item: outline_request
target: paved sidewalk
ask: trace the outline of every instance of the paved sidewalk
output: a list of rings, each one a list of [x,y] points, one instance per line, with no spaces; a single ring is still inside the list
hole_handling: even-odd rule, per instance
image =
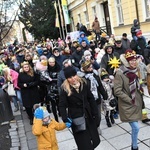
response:
[[[100,136],[101,140],[101,141],[100,145],[94,150],[131,150],[131,129],[128,123],[122,123],[119,119],[115,120],[116,122],[117,123],[110,128],[107,127],[104,117],[103,113],[102,115],[102,119],[101,124],[102,135]],[[32,126],[29,124],[29,120],[25,112],[22,112],[22,117],[18,119],[17,119],[18,133],[20,130],[20,134],[19,138],[21,150],[37,150],[37,145],[35,137],[32,133],[31,130]],[[57,132],[57,138],[59,146],[59,150],[77,150],[77,148],[74,140],[72,135],[68,129],[65,129],[65,130]],[[139,122],[140,126],[139,137],[138,135],[139,150],[150,150],[150,129],[149,125]],[[150,98],[144,96],[144,99],[145,103],[148,113],[149,119],[150,117]],[[16,117],[16,119],[20,114],[21,116],[20,112],[14,113]]]

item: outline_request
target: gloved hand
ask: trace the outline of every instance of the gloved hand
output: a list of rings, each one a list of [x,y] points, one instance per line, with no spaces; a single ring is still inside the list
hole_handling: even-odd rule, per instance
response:
[[[67,128],[70,128],[72,124],[72,120],[69,118],[66,119],[69,120],[65,123]]]
[[[35,118],[38,119],[43,119],[43,109],[40,107],[36,109],[34,113]]]
[[[65,124],[67,128],[70,128],[72,124],[68,122],[65,123]]]

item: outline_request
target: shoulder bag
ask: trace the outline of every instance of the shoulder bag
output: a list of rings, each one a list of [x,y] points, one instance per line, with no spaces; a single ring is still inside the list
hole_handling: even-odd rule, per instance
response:
[[[12,83],[8,82],[8,85],[7,92],[9,96],[16,96],[16,91],[15,93],[14,87]]]
[[[86,124],[85,115],[82,116],[77,118],[72,119],[73,127],[75,133],[82,132],[80,131],[85,131],[86,129]],[[84,98],[83,100],[83,115],[84,113]]]
[[[75,133],[83,131],[87,130],[86,129],[86,124],[85,117],[83,116],[81,117],[77,117],[79,118],[72,119],[72,122],[74,126],[73,128],[75,132]]]

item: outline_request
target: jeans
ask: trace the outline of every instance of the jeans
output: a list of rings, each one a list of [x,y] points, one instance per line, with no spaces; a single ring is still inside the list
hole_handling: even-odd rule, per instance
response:
[[[95,33],[96,35],[96,41],[100,41],[101,37],[100,38],[100,33]]]
[[[21,107],[22,105],[23,107],[21,94],[20,90],[15,90],[16,94],[16,96],[12,96],[12,99],[15,107],[18,108],[19,107],[17,101],[19,101]]]
[[[130,125],[132,129],[132,135],[131,133],[132,141],[132,145],[133,149],[136,149],[138,147],[137,143],[138,139],[139,125],[137,121],[133,122],[129,122]]]
[[[133,36],[133,38],[136,42],[138,38],[137,37],[137,36]]]

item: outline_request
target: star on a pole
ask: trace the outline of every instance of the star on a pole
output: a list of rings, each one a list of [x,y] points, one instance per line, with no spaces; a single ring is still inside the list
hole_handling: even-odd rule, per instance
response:
[[[114,69],[119,68],[120,63],[121,65],[120,59],[118,59],[114,56],[115,57],[111,58],[110,59],[108,62],[109,65],[111,65],[111,68],[116,68]]]

